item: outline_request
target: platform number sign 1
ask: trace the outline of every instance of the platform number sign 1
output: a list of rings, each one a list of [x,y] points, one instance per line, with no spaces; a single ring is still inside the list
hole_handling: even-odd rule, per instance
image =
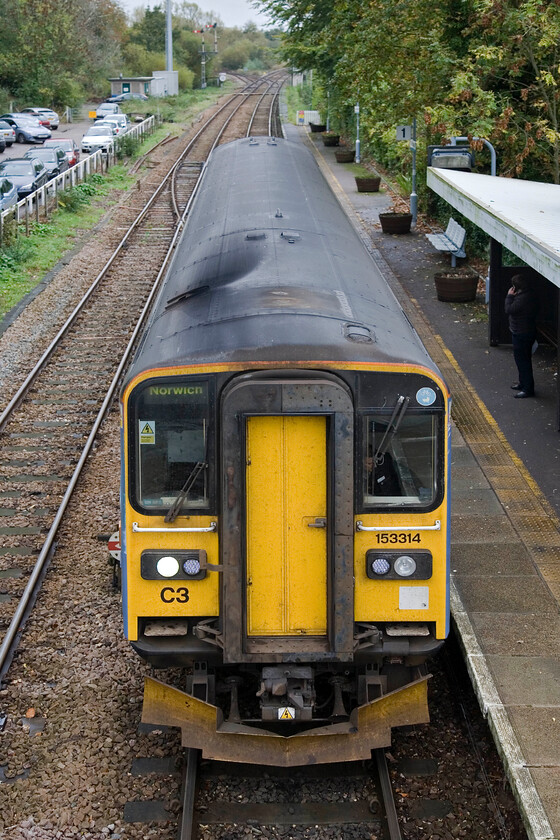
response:
[[[396,129],[396,139],[400,141],[401,140],[412,140],[412,125],[399,125]]]

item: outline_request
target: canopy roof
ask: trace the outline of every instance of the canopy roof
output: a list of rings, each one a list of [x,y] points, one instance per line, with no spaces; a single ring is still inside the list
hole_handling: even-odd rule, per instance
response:
[[[555,285],[560,287],[560,185],[529,181],[429,167],[427,171],[427,185],[462,214]]]

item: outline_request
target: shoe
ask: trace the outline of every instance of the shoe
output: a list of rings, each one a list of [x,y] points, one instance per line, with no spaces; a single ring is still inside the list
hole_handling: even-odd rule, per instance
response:
[[[513,384],[509,387],[513,390],[517,390],[518,391],[522,390],[522,386],[518,383],[514,383],[516,384]]]
[[[528,392],[521,390],[519,390],[515,395],[514,393],[514,398],[518,399],[523,399],[527,398],[534,397],[534,392]]]

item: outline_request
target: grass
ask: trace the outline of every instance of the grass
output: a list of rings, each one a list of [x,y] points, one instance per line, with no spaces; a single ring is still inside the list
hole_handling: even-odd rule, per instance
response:
[[[137,177],[128,175],[127,170],[135,157],[145,154],[171,132],[179,135],[202,110],[214,104],[227,90],[228,84],[219,89],[208,88],[203,91],[189,91],[176,97],[158,101],[157,106],[166,121],[159,125],[154,133],[135,149],[130,149],[131,157],[126,164],[120,163],[110,169],[104,176],[95,174],[86,182],[60,195],[60,209],[47,221],[31,225],[30,237],[24,237],[24,225],[16,235],[15,225],[7,224],[4,233],[4,246],[0,251],[0,320],[29,292],[33,289],[64,255],[74,247],[85,232],[91,230],[128,189],[136,183]]]

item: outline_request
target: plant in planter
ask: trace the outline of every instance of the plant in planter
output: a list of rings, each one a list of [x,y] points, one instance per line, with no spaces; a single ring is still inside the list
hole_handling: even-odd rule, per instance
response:
[[[357,191],[360,192],[378,192],[380,187],[381,177],[360,164],[355,164],[349,167],[349,168],[355,178]]]
[[[335,152],[335,157],[337,162],[342,163],[353,163],[355,158],[355,151],[351,149],[343,149],[341,148]]]
[[[322,136],[323,144],[326,146],[338,146],[340,139],[340,135],[333,132],[323,132]]]
[[[355,176],[356,186],[358,192],[378,192],[380,187],[381,177],[370,174],[367,176]]]
[[[479,273],[469,266],[451,268],[435,273],[434,278],[438,300],[449,302],[466,302],[475,300],[479,277]]]
[[[410,233],[410,231],[412,220],[412,213],[394,212],[384,212],[379,214],[379,217],[383,233],[398,234]]]
[[[326,131],[326,125],[324,124],[315,124],[311,122],[309,124],[311,132],[314,133],[322,133]]]

